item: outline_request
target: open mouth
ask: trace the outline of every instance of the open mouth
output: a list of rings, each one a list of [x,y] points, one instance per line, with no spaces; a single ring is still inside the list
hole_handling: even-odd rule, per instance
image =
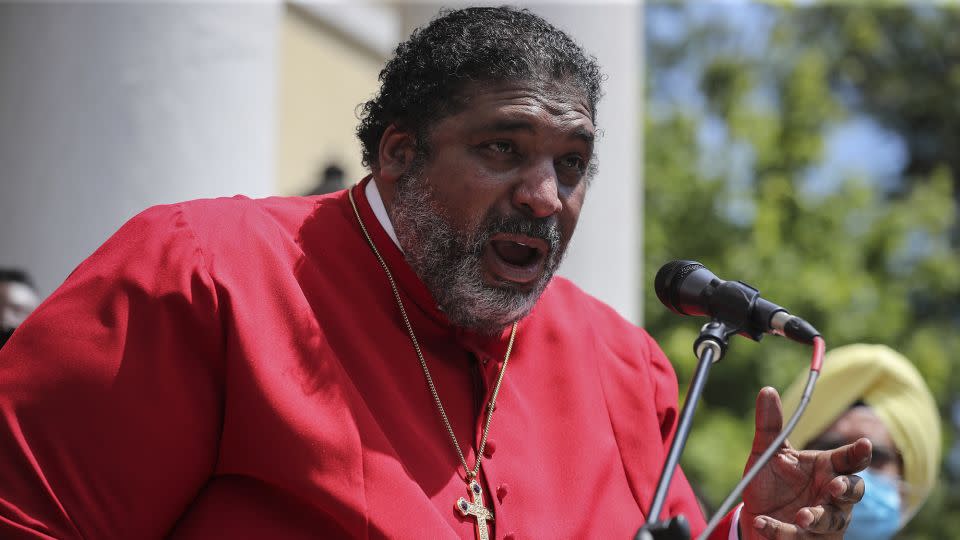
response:
[[[502,233],[493,236],[484,251],[483,258],[488,271],[496,281],[520,284],[527,284],[533,282],[542,275],[549,250],[549,246],[544,240],[524,235]]]

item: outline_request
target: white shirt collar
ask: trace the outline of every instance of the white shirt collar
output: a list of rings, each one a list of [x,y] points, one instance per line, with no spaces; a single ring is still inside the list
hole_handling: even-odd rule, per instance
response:
[[[389,236],[401,251],[403,251],[400,245],[393,226],[386,209],[378,189],[372,177],[368,182],[365,188],[365,194],[372,209],[378,221]]]

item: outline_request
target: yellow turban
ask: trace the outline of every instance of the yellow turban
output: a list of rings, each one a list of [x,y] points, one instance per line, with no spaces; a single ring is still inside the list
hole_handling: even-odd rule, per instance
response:
[[[886,427],[903,458],[904,478],[911,488],[906,495],[905,520],[913,516],[929,494],[936,481],[940,463],[941,440],[940,419],[934,399],[918,371],[907,358],[886,346],[857,344],[837,348],[826,354],[822,371],[807,409],[789,438],[794,447],[801,449],[818,436],[854,403],[861,401],[870,406]],[[783,400],[785,419],[789,417],[797,408],[807,377],[806,372],[784,392]]]

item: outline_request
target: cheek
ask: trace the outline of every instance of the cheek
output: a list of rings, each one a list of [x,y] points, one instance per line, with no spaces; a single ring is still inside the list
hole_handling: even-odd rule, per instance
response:
[[[568,240],[573,233],[578,222],[584,199],[583,195],[583,191],[578,191],[564,201],[563,208],[560,218],[560,225]]]
[[[440,200],[449,203],[452,208],[466,208],[496,199],[504,187],[510,183],[473,165],[468,155],[457,154],[453,152],[448,152],[448,156],[438,159],[424,170],[425,177]]]
[[[497,205],[497,197],[490,190],[472,183],[450,182],[441,189],[435,189],[435,199],[439,207],[438,211],[442,212],[449,223],[462,231],[474,230],[481,225],[490,213],[494,212]]]
[[[451,220],[467,225],[477,225],[492,213],[511,213],[511,192],[507,183],[473,177],[471,181],[457,182],[445,189],[442,196]]]

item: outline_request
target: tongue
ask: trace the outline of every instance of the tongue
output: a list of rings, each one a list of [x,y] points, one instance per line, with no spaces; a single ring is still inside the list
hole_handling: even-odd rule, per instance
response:
[[[537,253],[537,249],[514,242],[501,240],[491,242],[493,248],[500,257],[506,262],[516,266],[525,266],[531,263],[535,260]]]

